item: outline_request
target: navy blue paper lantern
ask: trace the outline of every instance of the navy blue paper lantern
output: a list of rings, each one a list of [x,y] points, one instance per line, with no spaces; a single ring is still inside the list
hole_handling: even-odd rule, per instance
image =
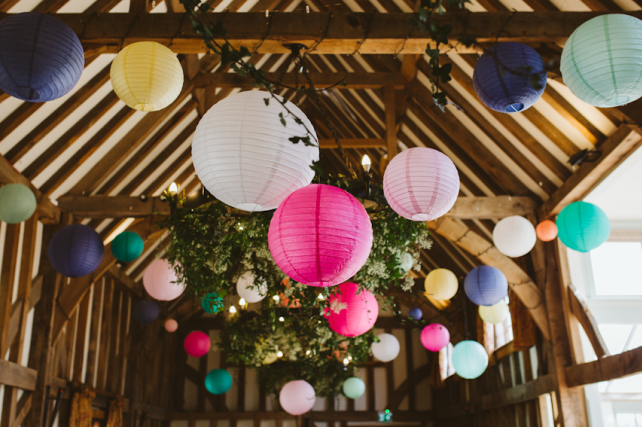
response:
[[[80,224],[71,224],[60,229],[52,238],[48,247],[48,253],[49,259],[54,268],[61,274],[65,276],[75,278],[87,275],[95,271],[102,261],[104,256],[104,247],[102,239],[96,231],[88,226]]]
[[[0,88],[8,94],[23,101],[40,102],[50,101],[66,95],[79,80],[84,68],[84,53],[79,37],[65,24],[55,16],[34,12],[28,12],[10,16],[0,21]]]
[[[503,273],[498,269],[490,266],[483,265],[475,268],[469,272],[464,281],[464,289],[466,294],[471,301],[477,305],[484,306],[490,306],[494,305],[504,298],[508,291],[508,285],[507,280]]]
[[[422,314],[423,314],[420,308],[411,308],[408,313],[408,317],[416,321],[420,320],[422,318]]]
[[[160,309],[158,305],[155,301],[149,300],[142,300],[138,302],[134,308],[134,317],[139,323],[144,324],[150,324],[154,322],[158,318],[160,313]]]
[[[507,42],[495,45],[482,55],[475,67],[473,77],[473,83],[474,89],[480,101],[489,108],[501,113],[511,113],[523,111],[532,106],[541,96],[545,90],[547,76],[544,62],[539,54],[529,46],[515,42]]]

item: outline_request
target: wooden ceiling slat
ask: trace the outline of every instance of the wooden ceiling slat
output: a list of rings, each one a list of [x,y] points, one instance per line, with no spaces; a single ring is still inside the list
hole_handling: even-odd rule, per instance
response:
[[[176,173],[191,157],[191,145],[184,150],[172,164],[159,175],[148,187],[143,190],[141,194],[146,194],[151,195],[157,191],[163,189],[161,187],[168,177]]]
[[[8,11],[20,1],[21,0],[0,0],[0,12],[6,12]]]
[[[55,13],[71,0],[42,0],[32,11],[34,12],[47,13]]]
[[[374,120],[372,116],[363,106],[356,97],[351,91],[343,91],[341,95],[346,98],[346,100],[350,102],[350,104],[359,114],[370,126],[376,133],[371,136],[377,138],[384,136],[385,132],[385,128],[375,120]],[[373,132],[368,129],[371,134]]]
[[[108,12],[121,2],[121,0],[97,0],[83,12],[86,14],[90,14],[97,13]]]
[[[19,126],[28,119],[39,109],[45,104],[41,102],[36,103],[34,102],[24,102],[5,119],[0,124],[0,140],[2,140],[10,134]]]

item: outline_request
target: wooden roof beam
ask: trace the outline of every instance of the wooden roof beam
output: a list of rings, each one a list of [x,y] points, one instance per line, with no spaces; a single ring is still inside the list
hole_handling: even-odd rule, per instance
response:
[[[354,89],[366,89],[383,87],[387,85],[391,85],[396,89],[402,89],[406,86],[402,76],[394,73],[346,73],[339,72],[335,73],[315,72],[308,73],[308,75],[314,84],[315,88]],[[252,84],[253,80],[235,73],[208,73],[201,75],[195,79],[194,83],[195,87],[199,87],[213,85],[217,87],[252,89]],[[286,73],[281,84],[294,87],[296,83],[294,73]],[[282,73],[275,73],[265,72],[265,78],[271,81],[277,81]],[[299,73],[298,78],[299,85],[307,85],[307,79]],[[345,83],[345,86],[341,85],[341,82]]]

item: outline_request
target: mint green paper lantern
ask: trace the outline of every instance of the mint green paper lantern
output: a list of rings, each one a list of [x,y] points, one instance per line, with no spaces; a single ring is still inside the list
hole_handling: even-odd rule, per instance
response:
[[[456,373],[461,377],[467,379],[475,379],[482,375],[485,371],[488,365],[489,360],[488,355],[484,347],[479,342],[469,340],[459,342],[454,348],[452,355],[452,362]]]
[[[35,212],[37,205],[37,201],[35,196],[31,190],[25,185],[17,183],[8,184],[0,188],[0,220],[10,224],[15,224],[23,222],[30,218]]]
[[[365,384],[362,379],[357,377],[353,377],[346,380],[343,384],[343,392],[345,396],[352,399],[356,399],[360,397],[364,394],[366,388]]]
[[[608,14],[593,18],[578,27],[567,40],[561,56],[560,68],[564,83],[581,100],[596,107],[606,108],[615,107],[633,102],[642,96],[642,21],[632,16],[621,14]]]
[[[582,201],[578,201],[570,204],[563,209],[558,216],[556,222],[558,229],[558,236],[564,245],[579,252],[588,252],[600,246],[608,239],[610,232],[610,223],[605,213],[596,205]]]
[[[213,394],[218,395],[226,393],[231,388],[232,384],[232,378],[228,371],[223,369],[214,369],[207,374],[205,378],[205,386],[208,391]]]
[[[144,247],[144,243],[141,237],[137,233],[129,231],[125,231],[115,237],[111,244],[112,253],[117,260],[124,262],[130,262],[135,260],[142,254]]]

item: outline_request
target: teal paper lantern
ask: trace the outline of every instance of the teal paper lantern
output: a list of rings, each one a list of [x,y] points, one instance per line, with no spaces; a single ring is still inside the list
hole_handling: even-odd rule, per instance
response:
[[[606,214],[597,206],[583,201],[579,201],[566,206],[557,217],[556,224],[558,228],[558,236],[564,245],[579,252],[588,252],[598,247],[607,240],[610,233],[610,224]]]
[[[138,258],[143,253],[144,245],[142,238],[137,233],[129,231],[124,231],[115,238],[111,243],[111,247],[112,253],[117,260],[124,262],[131,262]]]
[[[484,347],[476,341],[467,340],[459,342],[454,348],[452,355],[452,362],[456,373],[461,377],[467,379],[475,379],[482,375],[485,371],[488,365],[489,360],[488,355]]]
[[[231,388],[232,384],[232,378],[228,371],[223,369],[214,369],[207,374],[205,378],[205,386],[208,391],[213,394],[218,395],[226,393]]]
[[[35,196],[29,188],[22,184],[15,183],[13,184],[8,184],[0,188],[0,220],[10,224],[14,224],[24,222],[32,216],[36,209],[37,205],[37,201]]]
[[[343,384],[343,392],[345,396],[352,399],[356,399],[360,397],[364,394],[366,388],[365,384],[362,379],[357,377],[353,377],[346,380]]]
[[[567,40],[561,56],[560,68],[564,83],[581,100],[596,107],[609,108],[631,103],[642,96],[642,86],[640,79],[642,72],[642,21],[632,16],[621,14],[607,14],[593,18],[578,27]]]
[[[219,297],[217,293],[207,293],[202,297],[201,301],[201,305],[204,311],[211,314],[215,314],[224,308],[224,302],[223,298]]]

